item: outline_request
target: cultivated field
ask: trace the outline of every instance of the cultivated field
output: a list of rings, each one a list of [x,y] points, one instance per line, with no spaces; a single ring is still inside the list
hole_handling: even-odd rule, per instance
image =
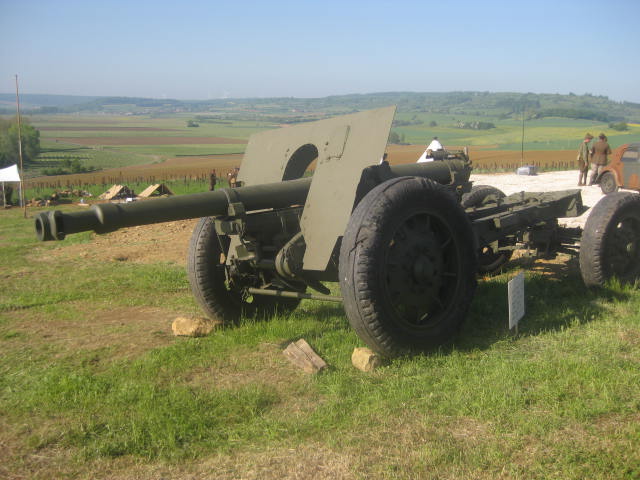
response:
[[[208,185],[208,177],[213,169],[224,179],[227,172],[241,165],[243,154],[215,155],[173,157],[164,161],[109,169],[83,174],[33,178],[27,183],[29,198],[45,195],[57,189],[82,188],[99,194],[112,184],[126,184],[138,191],[140,187],[159,182],[170,184],[192,185],[196,188],[206,189]],[[526,164],[536,164],[542,171],[565,170],[574,168],[575,158],[573,151],[525,151],[523,163],[521,152],[492,150],[480,148],[470,148],[470,154],[475,172],[513,172],[519,166]],[[390,145],[387,149],[389,162],[393,165],[415,162],[424,150],[424,146],[412,145]]]
[[[80,188],[98,192],[115,183],[135,184],[141,186],[158,182],[187,184],[186,192],[198,188],[206,188],[208,175],[214,169],[224,177],[229,170],[240,165],[244,149],[250,134],[279,126],[260,120],[211,120],[200,122],[197,128],[187,127],[187,122],[194,116],[183,114],[159,116],[69,115],[34,116],[31,122],[42,131],[43,153],[28,174],[32,179],[27,186],[28,198],[45,196],[57,189]],[[496,128],[484,131],[455,128],[455,122],[462,120],[482,120],[482,118],[416,113],[399,113],[395,119],[412,125],[394,127],[393,131],[403,136],[409,145],[388,145],[388,160],[393,164],[415,162],[432,136],[437,134],[448,148],[469,146],[475,172],[511,172],[523,164],[537,165],[541,171],[575,169],[575,152],[585,131],[606,131],[613,147],[640,137],[640,128],[633,125],[623,135],[608,131],[607,125],[593,121],[546,118],[528,121],[525,136],[525,153],[521,153],[521,124],[513,120],[494,120]],[[37,177],[38,173],[75,160],[98,171],[86,174]]]
[[[493,145],[486,147],[470,147],[469,152],[475,171],[504,172],[513,172],[518,166],[527,165],[537,165],[542,171],[557,170],[567,170],[575,167],[575,155],[573,150],[550,150],[528,151],[524,152],[500,150],[492,149]],[[388,150],[388,159],[391,164],[398,164],[415,162],[423,152],[425,147],[421,145],[389,145]],[[450,146],[445,147],[450,149],[463,148],[459,146]]]

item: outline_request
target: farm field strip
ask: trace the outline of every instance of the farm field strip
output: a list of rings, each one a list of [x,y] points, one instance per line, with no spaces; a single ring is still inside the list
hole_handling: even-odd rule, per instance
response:
[[[59,137],[56,139],[62,142],[84,145],[101,145],[105,146],[134,145],[189,145],[193,144],[197,145],[216,144],[247,144],[245,140],[231,138],[211,137],[166,136],[151,136],[147,137],[141,136],[133,136],[129,137]]]
[[[98,132],[104,131],[125,132],[141,132],[139,131],[148,132],[169,132],[184,131],[179,129],[172,129],[152,127],[121,126],[47,126],[42,126],[37,128],[41,131],[72,131],[83,132],[87,131]]]

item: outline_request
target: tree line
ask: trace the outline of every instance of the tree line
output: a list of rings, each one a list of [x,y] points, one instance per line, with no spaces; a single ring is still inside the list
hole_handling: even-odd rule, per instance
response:
[[[0,118],[0,168],[19,163],[18,128],[17,118],[11,120]],[[40,133],[38,130],[23,119],[21,123],[22,156],[24,165],[28,165],[37,157],[40,152]]]

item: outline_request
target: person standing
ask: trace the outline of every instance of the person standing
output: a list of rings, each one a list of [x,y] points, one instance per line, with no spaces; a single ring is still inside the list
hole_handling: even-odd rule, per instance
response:
[[[598,136],[599,140],[594,145],[591,150],[592,162],[592,171],[589,185],[593,185],[602,172],[602,169],[607,165],[608,161],[607,155],[611,153],[611,149],[607,141],[607,137],[602,133]]]
[[[209,190],[211,191],[215,190],[215,189],[217,182],[217,174],[215,169],[211,172],[209,180]]]
[[[237,177],[239,172],[239,168],[238,167],[234,167],[234,169],[227,174],[229,185],[231,188],[235,188],[237,181]]]
[[[439,141],[436,135],[426,149],[416,162],[421,163],[433,161],[432,152],[437,151],[444,150],[443,146]]]
[[[578,154],[579,172],[579,177],[578,186],[582,186],[586,185],[589,168],[590,151],[589,144],[593,137],[590,133],[587,133],[584,138],[584,139],[579,148]]]

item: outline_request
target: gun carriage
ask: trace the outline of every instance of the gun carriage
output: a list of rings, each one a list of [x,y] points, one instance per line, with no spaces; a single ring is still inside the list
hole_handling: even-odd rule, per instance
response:
[[[426,350],[445,343],[454,336],[466,316],[475,292],[477,273],[498,270],[518,247],[546,256],[561,252],[579,254],[582,277],[588,286],[600,285],[613,276],[632,283],[640,277],[640,195],[618,193],[605,197],[592,211],[584,229],[559,226],[558,218],[579,216],[586,211],[579,190],[544,193],[519,193],[509,196],[490,186],[475,186],[469,181],[472,165],[466,150],[442,152],[436,162],[391,166],[381,160],[395,110],[393,106],[253,135],[248,143],[235,188],[125,204],[95,204],[87,211],[68,213],[49,211],[38,214],[34,223],[39,240],[63,240],[66,235],[91,230],[101,234],[125,227],[200,217],[192,236],[187,261],[188,276],[194,296],[208,316],[232,323],[244,315],[265,315],[293,310],[302,299],[342,302],[351,325],[366,344],[387,357],[411,350]],[[332,294],[323,282],[339,282],[341,295]],[[313,176],[304,176],[313,165]]]

